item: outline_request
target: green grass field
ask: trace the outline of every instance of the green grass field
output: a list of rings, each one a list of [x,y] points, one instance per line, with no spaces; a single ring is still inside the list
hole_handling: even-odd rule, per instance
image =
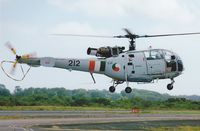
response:
[[[200,126],[179,126],[175,127],[166,127],[152,128],[151,131],[200,131]]]
[[[75,110],[75,111],[78,110],[109,110],[107,111],[112,110],[126,110],[121,108],[117,108],[101,107],[80,107],[64,106],[0,106],[0,110],[9,111],[19,111],[17,110],[24,111],[28,110],[35,111],[46,111],[44,110],[49,111],[60,111]]]
[[[64,131],[71,130],[135,130],[154,131],[199,131],[200,127],[200,120],[168,120],[164,121],[147,121],[129,122],[122,122],[106,123],[80,124],[63,125],[59,125],[45,126],[33,127],[40,131],[50,130],[52,131],[56,131],[60,130]]]
[[[130,109],[130,114],[132,109],[117,108],[103,107],[83,107],[67,106],[0,106],[0,110],[3,111],[25,111],[29,110],[34,111],[66,111],[70,110],[79,111],[77,110],[83,111],[87,110],[102,111],[118,111],[122,110],[129,111]],[[147,110],[140,110],[140,113],[145,114],[177,114],[200,114],[200,110],[173,110],[167,109],[159,110],[153,110],[155,109],[149,110],[149,109]]]
[[[130,110],[130,113],[132,109],[117,108],[103,107],[83,107],[67,106],[0,106],[0,110],[3,111],[24,111],[28,110],[35,111],[61,111],[76,110],[74,111],[81,110],[90,110],[105,111],[109,111],[122,110],[126,110],[126,111]],[[147,110],[141,110],[140,113],[144,113],[144,114],[148,113],[155,114],[200,114],[200,110],[172,110],[168,109],[160,110],[153,110],[155,109],[149,110],[149,109]]]
[[[0,111],[104,111],[108,113],[128,114],[130,113],[130,114],[132,113],[132,109],[115,108],[111,108],[105,107],[106,108],[100,107],[80,107],[62,106],[0,106]],[[139,110],[141,111],[137,114],[200,114],[200,110]],[[0,116],[0,119],[19,119],[30,118],[28,117],[27,117],[19,115],[20,116]]]

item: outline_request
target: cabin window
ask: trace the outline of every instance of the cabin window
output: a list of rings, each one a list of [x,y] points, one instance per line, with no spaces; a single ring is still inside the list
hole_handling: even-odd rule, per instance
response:
[[[134,54],[129,54],[129,57],[134,57]]]
[[[129,62],[128,65],[133,65],[132,62]]]
[[[163,52],[165,60],[168,62],[169,62],[174,59],[171,58],[174,57],[175,57],[172,52],[166,51]]]
[[[145,51],[144,53],[147,60],[153,60],[162,59],[163,58],[160,52],[156,50],[148,50],[150,51]]]

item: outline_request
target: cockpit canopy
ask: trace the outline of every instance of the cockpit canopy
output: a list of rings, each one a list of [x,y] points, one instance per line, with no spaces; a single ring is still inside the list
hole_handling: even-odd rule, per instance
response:
[[[144,51],[145,56],[147,60],[152,60],[161,59],[165,59],[167,61],[178,59],[180,59],[180,57],[178,55],[171,51],[163,49],[152,49],[154,50],[150,50]]]
[[[166,62],[167,67],[173,67],[173,71],[176,71],[178,66],[178,71],[182,71],[184,70],[182,61],[179,56],[175,53],[171,51],[163,49],[154,49],[150,50],[144,51],[144,54],[146,58],[146,60],[155,60],[164,59]]]

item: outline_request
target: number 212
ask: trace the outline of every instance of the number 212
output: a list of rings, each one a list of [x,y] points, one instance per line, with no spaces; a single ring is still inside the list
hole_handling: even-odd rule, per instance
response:
[[[80,61],[78,60],[69,60],[69,66],[80,66]]]

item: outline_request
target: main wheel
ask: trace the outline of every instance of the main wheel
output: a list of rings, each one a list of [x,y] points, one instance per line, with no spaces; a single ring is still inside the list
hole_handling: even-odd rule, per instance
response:
[[[173,84],[168,84],[167,87],[168,90],[172,90],[173,88]]]
[[[111,93],[115,92],[115,87],[114,86],[110,86],[109,89],[109,90]]]
[[[132,91],[131,87],[126,87],[125,90],[126,93],[131,93]]]

